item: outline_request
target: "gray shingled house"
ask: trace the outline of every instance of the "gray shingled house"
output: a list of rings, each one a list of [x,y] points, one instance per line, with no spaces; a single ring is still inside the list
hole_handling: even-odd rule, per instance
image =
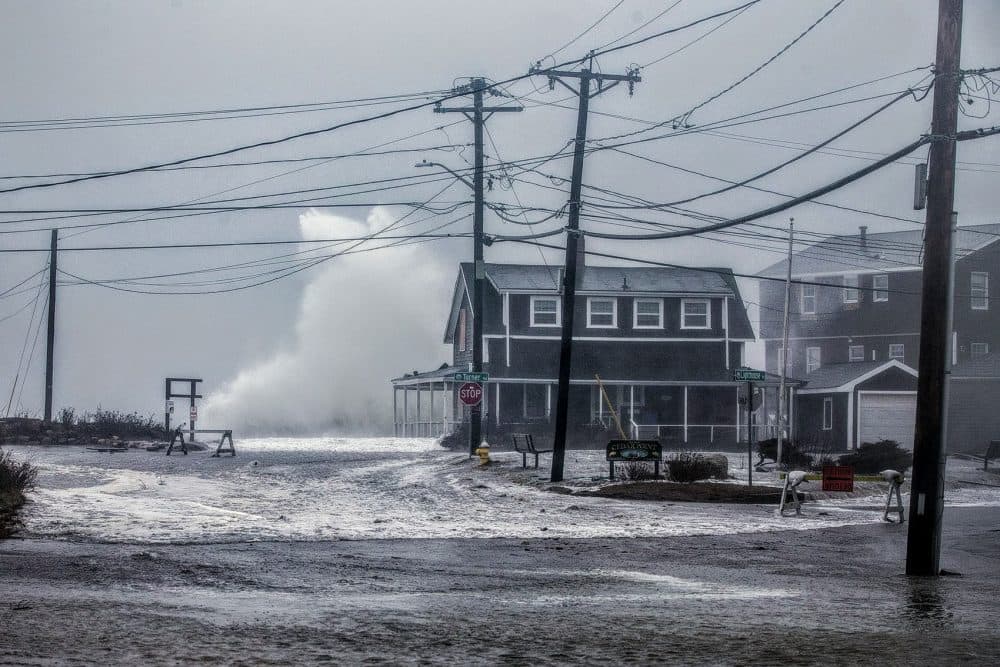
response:
[[[569,427],[578,434],[592,428],[604,432],[612,426],[611,409],[616,412],[629,435],[675,443],[724,446],[746,439],[746,413],[740,402],[746,384],[733,381],[733,370],[744,363],[744,345],[755,338],[735,279],[730,269],[584,266],[577,291],[573,361],[571,372]],[[487,264],[484,318],[484,369],[489,373],[484,402],[484,428],[489,435],[527,431],[550,438],[557,382],[561,323],[561,267],[520,264]],[[452,345],[452,361],[436,370],[393,378],[398,435],[435,435],[451,429],[466,417],[454,403],[454,372],[467,370],[471,362],[472,312],[470,299],[472,264],[460,265],[443,341]],[[613,407],[601,398],[596,376],[600,376]],[[768,436],[761,430],[754,437]]]
[[[800,439],[821,443],[831,439],[849,449],[878,437],[891,437],[912,448],[915,415],[915,377],[918,366],[922,276],[923,229],[871,234],[863,226],[856,235],[830,236],[792,254],[793,283],[790,303],[788,373],[806,382],[794,403]],[[1000,424],[987,427],[1000,399],[1000,382],[971,378],[985,367],[979,362],[1000,349],[1000,309],[990,295],[991,276],[1000,273],[1000,224],[959,227],[955,233],[954,308],[951,360],[954,367],[949,423],[949,451],[983,451],[989,439],[1000,439]],[[776,373],[783,360],[782,323],[786,261],[781,261],[760,272],[761,338],[765,343],[765,369]],[[866,375],[880,368],[875,377]]]

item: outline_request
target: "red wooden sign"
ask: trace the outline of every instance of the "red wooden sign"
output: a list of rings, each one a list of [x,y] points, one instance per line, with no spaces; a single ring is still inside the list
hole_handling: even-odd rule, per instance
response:
[[[854,476],[854,470],[852,466],[824,466],[822,470],[822,491],[845,492],[853,492]]]
[[[460,386],[458,394],[460,399],[465,405],[472,406],[476,406],[481,402],[483,394],[482,386],[478,383],[468,382]]]

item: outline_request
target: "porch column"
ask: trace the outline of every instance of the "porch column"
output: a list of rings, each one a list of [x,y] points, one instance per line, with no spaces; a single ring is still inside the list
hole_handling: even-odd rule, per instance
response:
[[[447,434],[447,383],[443,381],[442,384],[442,434]]]
[[[634,439],[638,439],[638,431],[634,417],[634,385],[630,385],[629,399],[630,401],[630,421],[632,433]]]
[[[794,413],[793,409],[794,403],[794,388],[790,386],[788,388],[788,401],[787,403],[788,407],[787,411],[788,413],[787,417],[788,421],[787,429],[789,442],[794,442]]]
[[[500,385],[497,381],[495,384],[494,382],[495,392],[495,424],[499,425],[500,413]]]
[[[422,412],[421,407],[422,387],[418,384],[416,388],[416,397],[417,401],[416,406],[416,436],[419,437],[423,436],[422,429]]]
[[[546,386],[546,416],[547,420],[551,418],[551,393],[552,385],[547,383]]]
[[[430,405],[428,419],[428,436],[433,436],[433,426],[435,410],[435,384],[432,380],[429,385],[430,401]]]
[[[393,389],[393,409],[394,431],[394,437],[398,437],[399,433],[398,408],[398,391],[396,386],[394,384]]]
[[[683,440],[686,445],[688,441],[688,386],[685,384],[683,395]]]
[[[404,387],[403,392],[404,393],[403,400],[403,436],[404,438],[408,436],[408,426],[409,418],[408,405],[408,401],[409,387]]]

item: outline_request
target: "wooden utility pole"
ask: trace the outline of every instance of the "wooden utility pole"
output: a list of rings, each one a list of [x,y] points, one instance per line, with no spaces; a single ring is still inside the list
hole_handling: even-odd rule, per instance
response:
[[[58,241],[58,230],[52,228],[50,246],[49,281],[47,333],[47,342],[44,409],[44,421],[49,424],[52,420],[53,372],[53,364],[55,336],[56,288]]]
[[[473,241],[474,272],[472,302],[472,337],[473,350],[472,372],[482,373],[483,354],[484,294],[486,274],[483,247],[484,221],[483,138],[483,128],[486,121],[494,112],[523,112],[522,106],[483,107],[483,91],[493,91],[482,78],[472,78],[469,84],[455,88],[453,92],[461,94],[472,93],[474,106],[445,108],[436,105],[434,111],[438,113],[461,112],[473,123],[475,154],[473,188],[474,192]],[[470,409],[469,455],[473,456],[482,439],[482,401]]]
[[[793,248],[793,230],[794,218],[790,218],[789,227],[789,241],[784,303],[782,357],[779,370],[780,374],[778,404],[778,426],[775,468],[780,471],[787,410],[785,393],[788,362],[789,314]]]
[[[590,67],[575,71],[565,71],[533,67],[529,73],[547,76],[551,87],[557,82],[579,97],[577,126],[568,215],[568,231],[566,245],[566,265],[562,285],[561,340],[555,426],[551,475],[551,482],[562,482],[566,443],[573,329],[577,272],[577,262],[579,219],[584,154],[586,139],[589,99],[598,95],[624,81],[629,83],[630,95],[635,83],[641,81],[636,70],[623,75],[593,74],[591,58]],[[579,91],[563,82],[561,78],[574,78],[579,80]],[[597,81],[597,90],[591,94],[590,87],[592,79]]]
[[[954,204],[957,118],[961,76],[960,67],[962,0],[939,0],[939,17],[935,69],[934,98],[924,250],[918,388],[906,566],[907,575],[936,576],[940,569],[940,549],[944,491],[948,361],[950,334],[950,303],[953,296],[952,273],[952,215]]]

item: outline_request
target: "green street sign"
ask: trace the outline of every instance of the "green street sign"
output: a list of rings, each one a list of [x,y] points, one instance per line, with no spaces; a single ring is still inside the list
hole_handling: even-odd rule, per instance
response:
[[[766,380],[766,373],[763,371],[747,368],[739,368],[734,370],[734,380],[744,382],[758,382]]]
[[[467,382],[484,383],[488,381],[489,377],[489,373],[475,372],[456,372],[453,378],[457,381]]]

